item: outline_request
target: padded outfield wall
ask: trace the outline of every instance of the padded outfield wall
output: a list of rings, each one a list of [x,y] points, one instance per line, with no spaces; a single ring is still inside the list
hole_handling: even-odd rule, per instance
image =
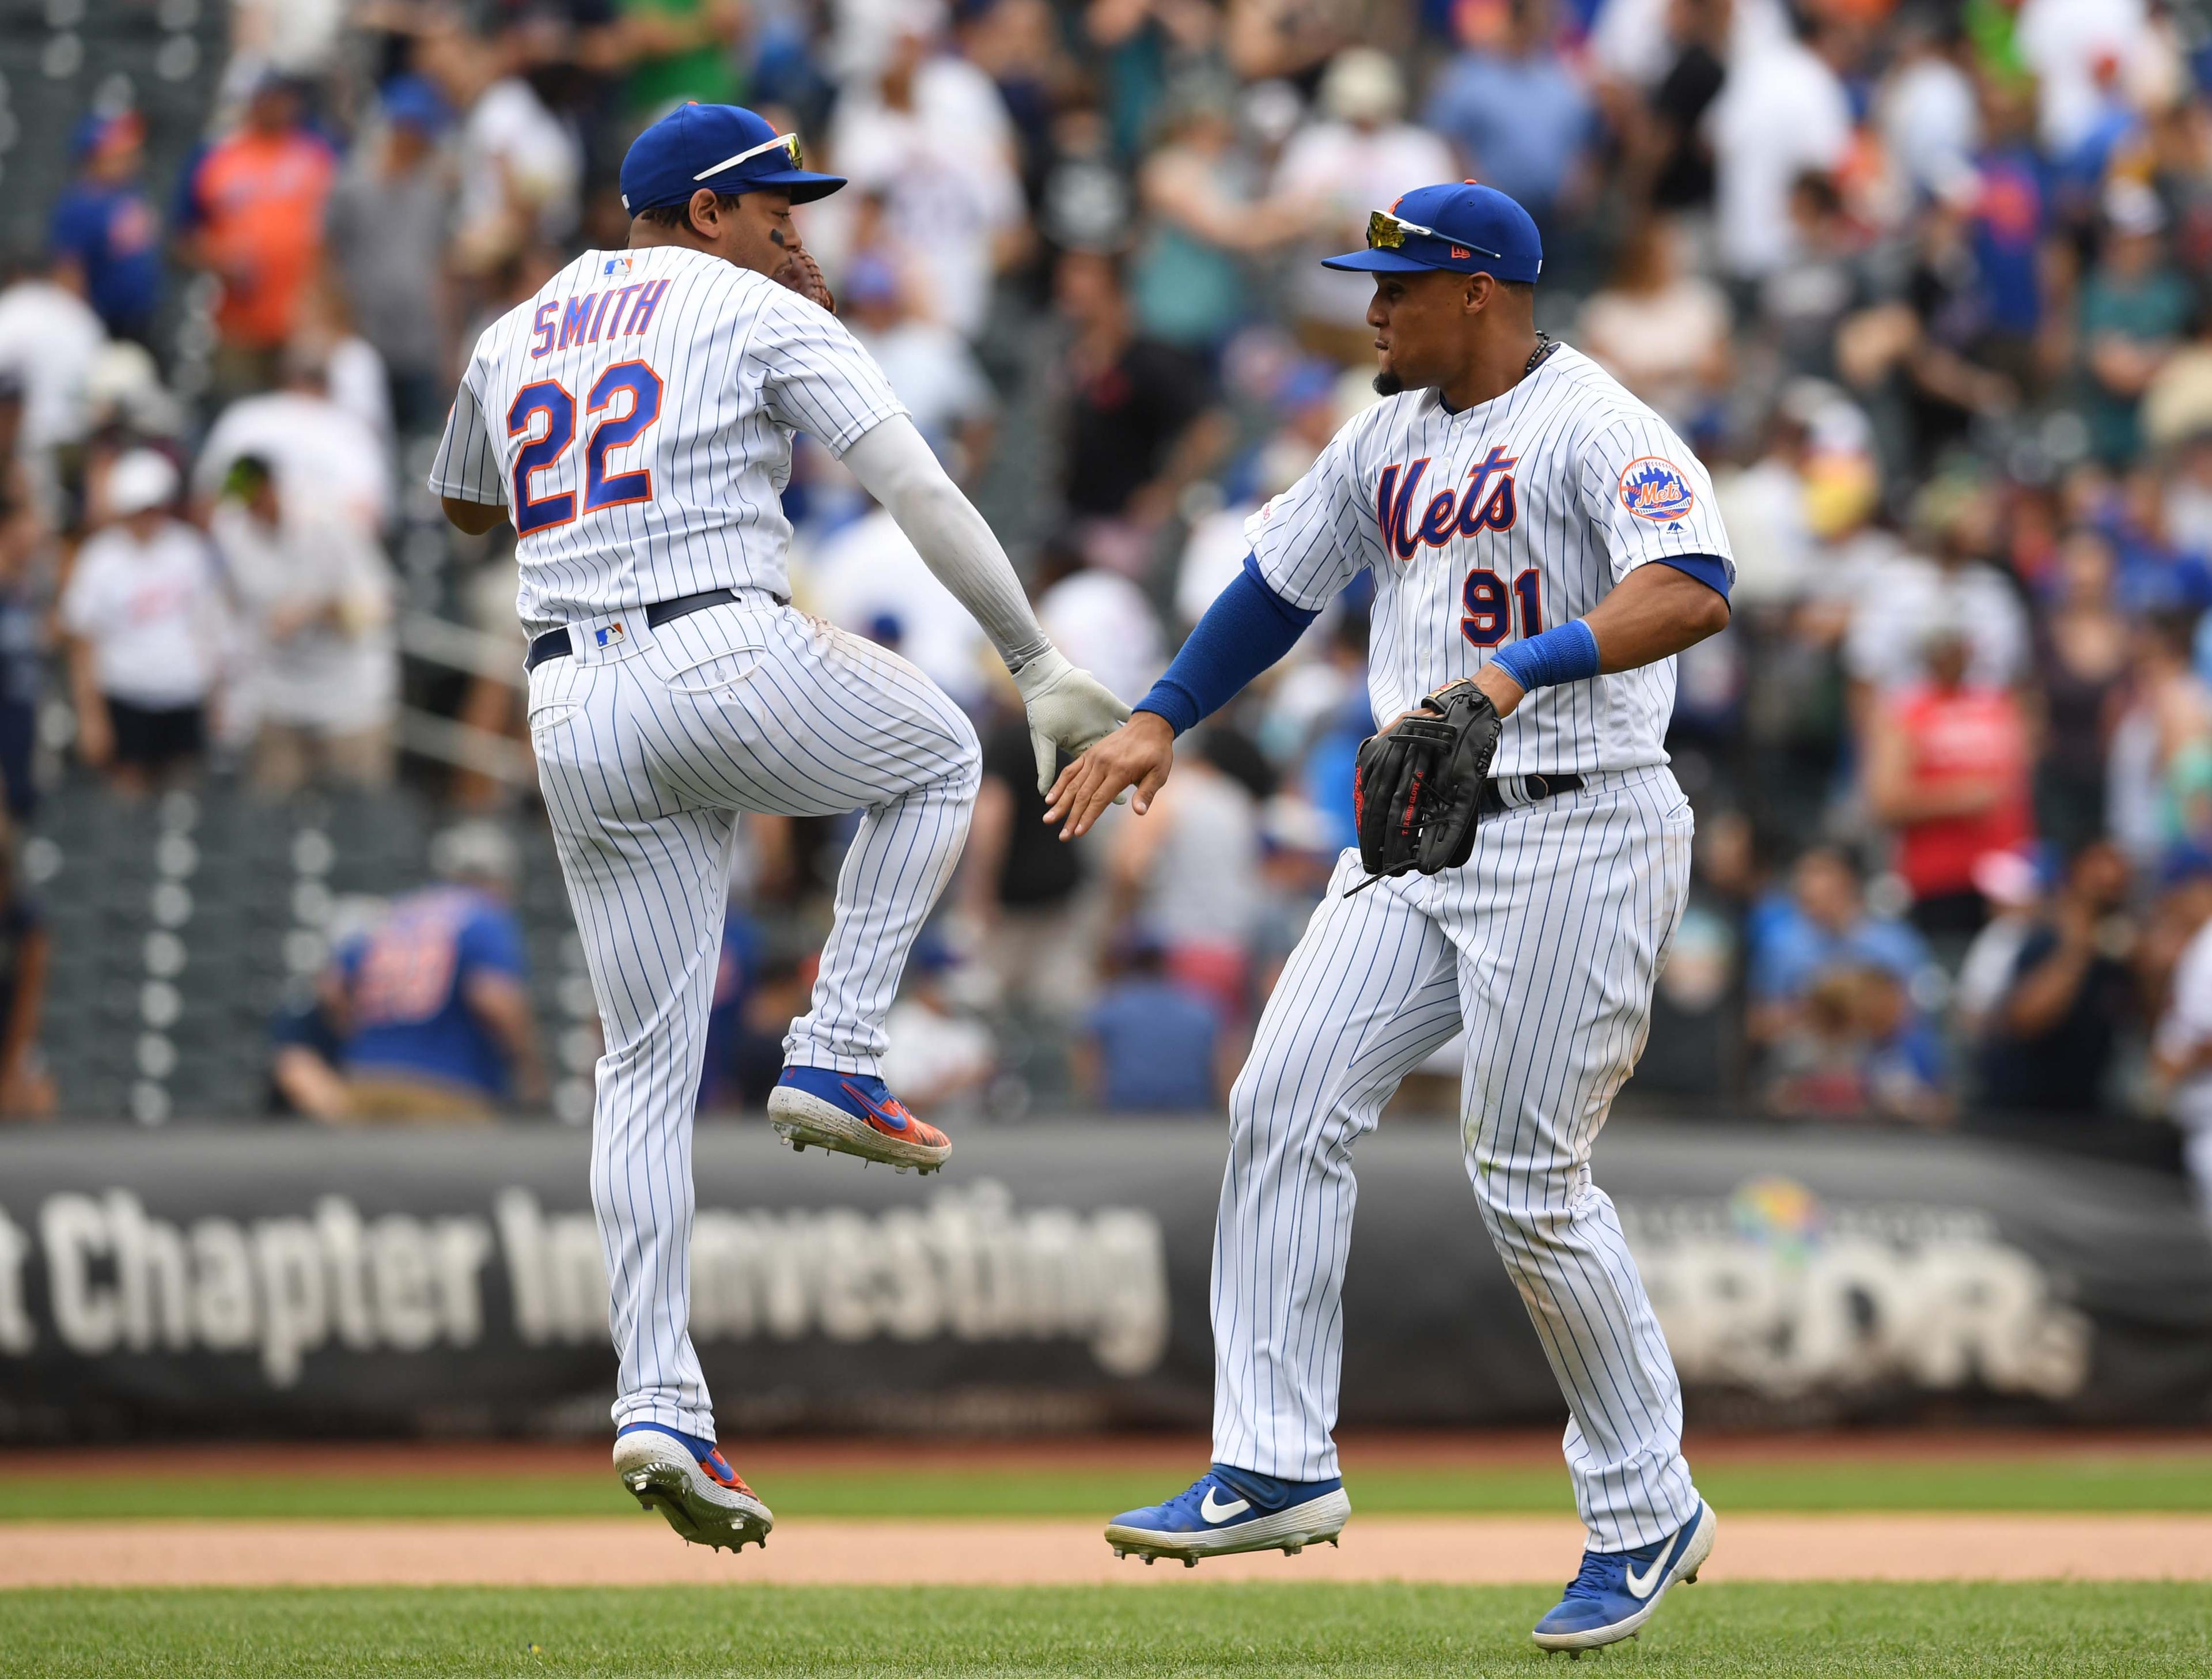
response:
[[[451,1133],[55,1129],[0,1138],[0,1439],[588,1433],[605,1428],[611,1383],[604,1275],[586,1197],[584,1139],[561,1128]],[[1618,1122],[1600,1143],[1596,1177],[1614,1196],[1685,1378],[1692,1424],[1763,1427],[1932,1420],[2185,1425],[2212,1421],[2212,1246],[2177,1180],[2154,1172],[1965,1138]],[[724,1428],[921,1427],[994,1433],[1205,1422],[1210,1392],[1207,1268],[1223,1142],[1217,1124],[1099,1122],[967,1131],[945,1175],[923,1180],[779,1148],[762,1126],[703,1125],[697,1138],[695,1330]],[[1519,1303],[1481,1229],[1449,1128],[1400,1127],[1358,1147],[1359,1211],[1345,1298],[1346,1425],[1518,1425],[1560,1420],[1559,1396]]]

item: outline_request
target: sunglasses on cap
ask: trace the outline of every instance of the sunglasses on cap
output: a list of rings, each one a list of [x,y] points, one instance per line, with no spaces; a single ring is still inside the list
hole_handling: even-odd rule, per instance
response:
[[[804,169],[803,152],[799,136],[793,132],[780,135],[724,160],[700,172],[692,178],[696,181],[704,181],[768,152],[780,149],[785,152],[791,168]]]
[[[1412,222],[1387,211],[1371,211],[1368,224],[1366,243],[1369,249],[1401,250],[1408,234],[1427,236],[1496,260],[1505,260],[1502,252],[1468,244],[1456,235],[1446,235],[1431,228]]]

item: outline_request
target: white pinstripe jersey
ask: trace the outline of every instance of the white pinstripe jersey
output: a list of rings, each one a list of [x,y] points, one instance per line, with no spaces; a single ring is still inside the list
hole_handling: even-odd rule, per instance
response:
[[[482,334],[460,385],[428,482],[439,495],[507,506],[519,533],[520,617],[531,632],[722,587],[750,587],[787,596],[790,527],[779,500],[790,475],[792,435],[805,430],[839,455],[884,419],[906,412],[872,360],[836,317],[763,276],[684,246],[584,253]]]
[[[1246,536],[1264,581],[1293,605],[1316,611],[1364,569],[1376,578],[1370,660],[1370,697],[1378,721],[1399,715],[1442,684],[1475,673],[1505,644],[1586,614],[1634,568],[1665,556],[1705,555],[1734,565],[1706,471],[1665,422],[1587,356],[1563,344],[1501,397],[1454,414],[1431,389],[1405,392],[1366,410],[1341,429],[1305,476],[1248,520]],[[1674,660],[1670,658],[1637,670],[1536,690],[1506,722],[1494,763],[1495,774],[1587,773],[1666,763],[1663,740],[1674,706]]]

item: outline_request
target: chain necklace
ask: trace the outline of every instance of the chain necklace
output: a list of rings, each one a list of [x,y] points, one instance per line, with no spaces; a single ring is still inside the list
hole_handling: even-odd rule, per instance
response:
[[[1540,330],[1536,333],[1538,344],[1526,362],[1521,377],[1524,379],[1534,371],[1560,345],[1547,333]]]

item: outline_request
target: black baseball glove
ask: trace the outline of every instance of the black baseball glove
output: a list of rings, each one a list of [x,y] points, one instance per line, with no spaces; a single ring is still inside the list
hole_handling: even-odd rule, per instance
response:
[[[1468,681],[1439,689],[1387,733],[1368,738],[1355,759],[1354,805],[1362,860],[1370,879],[1395,877],[1417,868],[1425,875],[1466,865],[1472,853],[1485,785],[1504,723],[1491,700]]]

